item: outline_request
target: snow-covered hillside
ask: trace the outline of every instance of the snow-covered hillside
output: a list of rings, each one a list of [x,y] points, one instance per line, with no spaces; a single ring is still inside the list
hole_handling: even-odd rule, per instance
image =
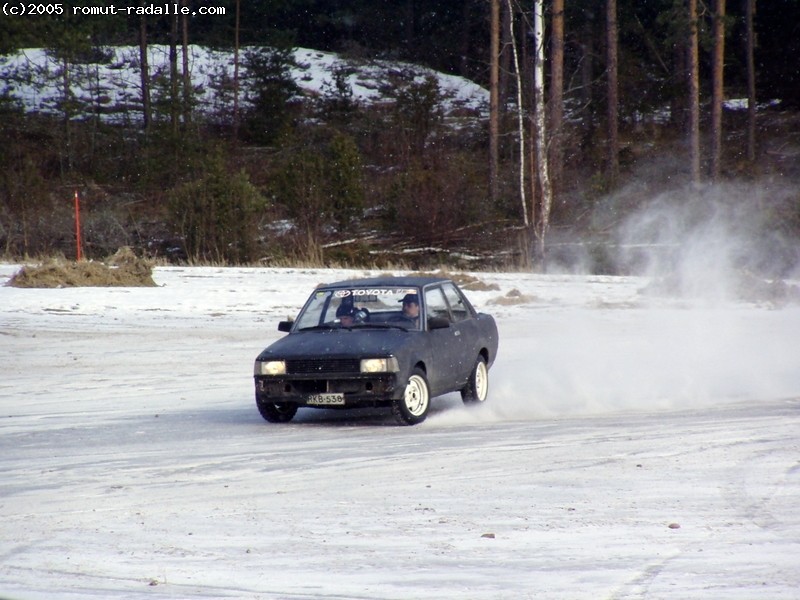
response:
[[[0,289],[0,597],[21,600],[176,598],[317,599],[710,599],[796,599],[800,583],[800,361],[800,307],[655,298],[641,294],[645,279],[482,272],[476,276],[497,288],[469,293],[478,306],[496,315],[502,339],[487,406],[467,411],[456,394],[439,399],[429,419],[418,427],[397,427],[389,415],[378,412],[301,411],[294,422],[279,427],[262,421],[253,402],[252,365],[257,352],[278,336],[276,321],[294,314],[315,284],[367,272],[296,269],[156,268],[157,288]],[[15,265],[0,265],[0,285],[16,271]]]
[[[418,66],[388,61],[352,61],[328,52],[299,48],[294,51],[295,66],[291,71],[292,80],[308,95],[316,96],[334,87],[334,69],[348,69],[346,80],[356,101],[370,103],[382,100],[392,77],[405,70],[414,73],[417,78],[432,76],[437,80],[448,110],[465,109],[476,113],[484,110],[488,104],[488,93],[483,88],[463,78],[438,73]],[[120,120],[140,118],[141,90],[138,47],[109,47],[104,49],[106,60],[101,63],[71,65],[71,80],[70,93],[85,106],[83,113],[97,112],[106,118]],[[64,97],[62,64],[43,49],[28,49],[0,59],[0,69],[5,75],[0,85],[0,92],[27,111],[53,112]],[[189,67],[199,109],[208,112],[230,110],[234,65],[233,52],[219,51],[199,46],[189,46]],[[169,50],[168,46],[150,45],[148,53],[148,61],[155,94],[158,95],[158,81],[167,79],[169,71]],[[243,102],[247,96],[246,72],[242,70]]]

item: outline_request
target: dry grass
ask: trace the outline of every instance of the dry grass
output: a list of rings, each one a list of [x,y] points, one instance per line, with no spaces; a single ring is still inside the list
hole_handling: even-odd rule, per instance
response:
[[[123,248],[104,262],[84,261],[77,262],[60,259],[50,259],[37,266],[24,266],[10,279],[7,285],[22,288],[104,287],[152,287],[156,285],[152,277],[152,266],[148,261],[136,257],[130,248]]]

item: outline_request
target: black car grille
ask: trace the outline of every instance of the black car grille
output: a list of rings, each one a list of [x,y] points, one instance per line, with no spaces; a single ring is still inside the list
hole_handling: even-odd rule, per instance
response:
[[[287,372],[290,374],[320,374],[343,373],[356,373],[360,372],[360,359],[355,359],[346,358],[342,359],[314,359],[292,360],[287,360]]]

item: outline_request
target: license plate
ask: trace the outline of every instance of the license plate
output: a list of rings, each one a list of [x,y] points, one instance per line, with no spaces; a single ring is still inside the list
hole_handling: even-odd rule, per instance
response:
[[[345,401],[344,394],[338,393],[322,393],[320,394],[312,394],[306,398],[306,403],[312,405],[328,406],[339,405],[344,405]]]

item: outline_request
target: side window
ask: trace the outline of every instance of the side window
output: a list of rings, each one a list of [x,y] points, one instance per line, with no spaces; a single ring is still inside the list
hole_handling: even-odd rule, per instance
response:
[[[437,287],[425,291],[425,299],[427,314],[427,318],[436,317],[446,318],[450,321],[450,316],[447,304],[441,288]]]
[[[330,291],[315,291],[301,313],[297,326],[300,329],[308,327],[313,327],[322,324],[323,315],[323,311],[329,302],[330,295]]]
[[[459,292],[453,285],[448,283],[444,285],[444,291],[455,322],[466,320],[471,316]]]

